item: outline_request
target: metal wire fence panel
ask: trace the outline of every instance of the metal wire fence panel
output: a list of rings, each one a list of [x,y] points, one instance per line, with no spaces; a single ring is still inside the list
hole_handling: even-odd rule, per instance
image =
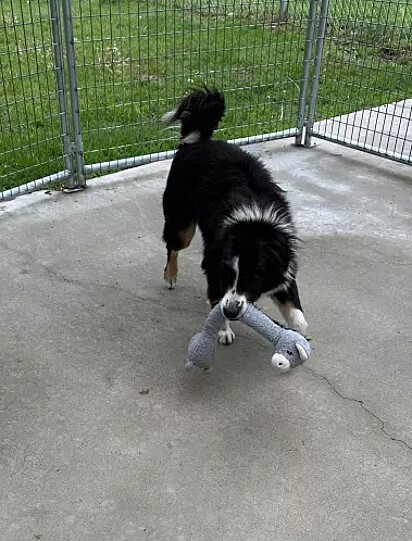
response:
[[[228,108],[219,136],[228,139],[278,132],[280,136],[294,135],[296,128],[309,1],[289,1],[286,13],[281,14],[282,3],[277,0],[227,1],[196,1],[72,0],[72,17],[74,29],[80,109],[86,167],[88,172],[141,163],[141,159],[124,161],[127,157],[144,155],[145,159],[159,159],[161,152],[176,147],[176,133],[164,130],[158,120],[191,87],[204,83],[215,85],[225,92]]]
[[[51,11],[49,3],[44,0],[1,0],[0,5],[0,197],[8,195],[11,188],[17,186],[24,190],[28,187],[34,188],[51,181],[69,176],[68,166],[67,123],[62,111],[64,96],[62,89],[56,91],[56,71],[60,71],[59,79],[62,83],[61,55],[55,47],[59,31],[53,33],[51,22]]]
[[[315,123],[310,132],[317,136],[409,163],[412,161],[412,96],[412,3],[408,0],[330,0],[326,28],[314,119]]]
[[[225,92],[228,110],[217,136],[239,142],[252,142],[296,135],[296,143],[300,144],[306,127],[306,144],[313,135],[409,163],[412,161],[412,4],[409,0],[90,0],[0,0],[0,199],[64,178],[69,187],[84,184],[84,176],[172,157],[178,133],[163,128],[159,120],[189,88],[203,84],[217,87]]]

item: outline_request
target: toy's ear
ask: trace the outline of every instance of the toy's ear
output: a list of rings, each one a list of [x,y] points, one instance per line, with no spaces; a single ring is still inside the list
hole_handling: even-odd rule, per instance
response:
[[[304,362],[308,360],[309,359],[309,355],[308,354],[301,344],[297,343],[296,342],[296,347],[298,351],[300,359]]]

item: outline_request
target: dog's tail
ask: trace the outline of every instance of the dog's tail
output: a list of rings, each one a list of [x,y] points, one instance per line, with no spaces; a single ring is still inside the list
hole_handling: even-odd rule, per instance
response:
[[[184,98],[180,102],[174,110],[167,113],[162,117],[162,121],[166,124],[172,124],[180,121],[181,125],[181,142],[188,144],[209,139],[217,127],[223,116],[225,111],[225,103],[223,94],[217,90],[204,87],[192,91]]]

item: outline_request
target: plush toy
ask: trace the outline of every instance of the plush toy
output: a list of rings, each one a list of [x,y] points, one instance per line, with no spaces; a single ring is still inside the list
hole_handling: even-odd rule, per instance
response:
[[[255,330],[272,343],[275,350],[270,362],[279,372],[286,372],[309,359],[311,349],[308,341],[297,332],[280,326],[249,302],[242,313],[237,319]],[[211,367],[216,349],[218,332],[225,320],[220,302],[211,311],[206,320],[203,330],[192,337],[189,344],[186,368],[190,370],[195,365],[206,370]]]

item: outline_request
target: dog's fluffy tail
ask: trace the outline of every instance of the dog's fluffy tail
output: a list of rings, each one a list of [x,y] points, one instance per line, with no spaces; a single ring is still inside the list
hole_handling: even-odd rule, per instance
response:
[[[191,91],[185,98],[183,98],[174,110],[167,113],[163,116],[162,121],[166,124],[172,124],[180,121],[181,125],[181,139],[183,143],[189,144],[208,139],[212,136],[213,132],[217,127],[223,116],[225,111],[225,103],[223,94],[216,90],[205,87]]]

